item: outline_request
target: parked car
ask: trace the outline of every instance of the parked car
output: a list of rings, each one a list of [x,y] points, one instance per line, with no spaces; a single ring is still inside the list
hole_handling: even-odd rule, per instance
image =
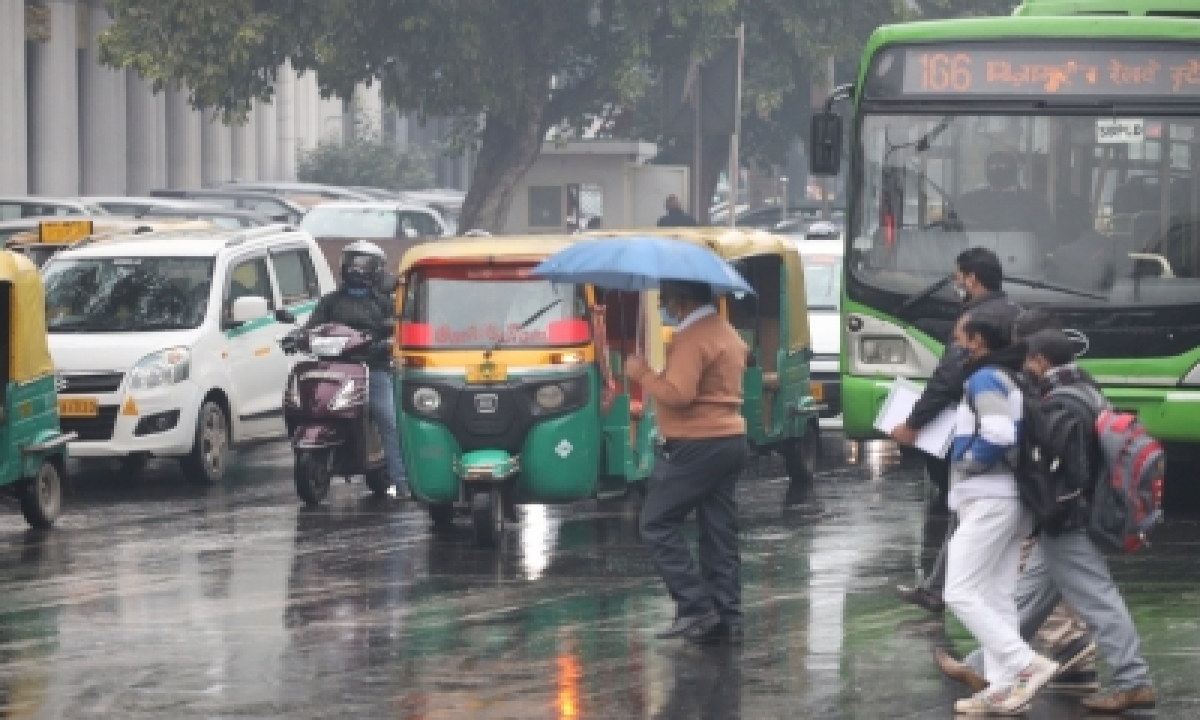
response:
[[[148,219],[163,218],[169,218],[195,220],[206,220],[223,229],[232,230],[264,226],[272,223],[272,218],[254,211],[229,209],[216,207],[203,207],[196,209],[172,208],[157,207],[150,209],[139,217]]]
[[[306,318],[322,295],[335,289],[334,277],[310,234],[287,226],[273,225],[244,231],[198,230],[123,236],[62,251],[43,268],[50,347],[59,375],[59,395],[72,410],[61,417],[64,430],[78,435],[69,450],[74,458],[120,458],[128,472],[137,472],[148,457],[178,458],[187,479],[199,483],[216,483],[225,471],[232,445],[284,433],[281,398],[293,360],[279,349],[275,338],[286,329],[270,312],[284,308],[297,318]]]
[[[368,240],[380,246],[388,256],[388,267],[397,268],[404,252],[418,242],[448,235],[446,228],[437,212],[425,206],[390,202],[329,202],[314,207],[301,222],[301,227],[313,235],[324,252],[331,266],[336,266],[342,250],[346,245],[359,240]]]
[[[85,240],[96,241],[116,235],[141,234],[167,229],[214,229],[213,224],[205,222],[170,219],[140,219],[112,216],[101,216],[94,218],[86,216],[38,217],[25,221],[8,221],[30,224],[5,237],[4,248],[24,255],[40,268],[56,254]]]
[[[233,181],[220,185],[222,189],[248,190],[268,193],[285,197],[298,196],[318,197],[329,200],[364,201],[371,201],[375,199],[369,194],[342,187],[317,183],[276,181]]]
[[[12,196],[8,197],[0,197],[0,221],[14,220],[24,218],[55,216],[90,215],[106,215],[107,213],[102,207],[77,199],[29,196]]]
[[[764,229],[774,229],[784,222],[798,221],[796,226],[801,232],[808,227],[803,221],[813,222],[822,219],[822,209],[820,204],[804,203],[794,206],[788,206],[785,218],[782,207],[776,205],[756,209],[739,214],[736,225],[740,227],[752,227]],[[843,220],[845,216],[845,207],[832,207],[831,212],[831,220]]]
[[[283,197],[269,193],[251,190],[227,189],[180,190],[176,189],[158,189],[150,191],[152,196],[191,199],[210,205],[233,209],[248,210],[266,215],[274,221],[298,225],[308,210],[304,206]]]
[[[139,217],[152,208],[183,209],[200,209],[214,206],[202,202],[175,198],[157,197],[99,197],[94,196],[81,198],[83,202],[103,208],[109,214],[128,217]]]
[[[840,359],[842,332],[840,312],[844,250],[841,240],[814,240],[799,243],[798,248],[803,260],[813,354],[810,377],[814,385],[814,398],[825,407],[820,416],[821,429],[841,429],[841,414]]]

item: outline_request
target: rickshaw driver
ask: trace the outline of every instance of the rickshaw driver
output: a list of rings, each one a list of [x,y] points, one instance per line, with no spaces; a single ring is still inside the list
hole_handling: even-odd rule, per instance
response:
[[[306,330],[327,323],[338,323],[362,332],[372,333],[375,338],[373,350],[367,364],[369,368],[369,412],[379,432],[387,463],[389,476],[395,488],[397,499],[411,499],[404,465],[394,406],[394,391],[391,373],[391,350],[395,316],[394,303],[385,286],[386,253],[371,242],[357,241],[342,250],[340,268],[341,287],[321,298],[305,325]]]

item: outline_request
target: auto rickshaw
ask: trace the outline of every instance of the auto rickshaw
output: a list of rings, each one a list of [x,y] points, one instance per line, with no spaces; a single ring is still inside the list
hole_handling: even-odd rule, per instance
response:
[[[732,264],[755,290],[757,295],[721,296],[720,311],[740,333],[751,351],[744,379],[743,414],[747,423],[747,437],[752,448],[760,454],[774,452],[782,456],[792,484],[788,492],[788,503],[804,500],[810,489],[821,447],[819,424],[823,386],[810,381],[811,346],[803,267],[799,253],[776,235],[765,232],[710,228],[657,228],[652,230],[585,233],[584,237],[629,237],[631,242],[647,235],[670,238],[703,245]]]
[[[0,250],[0,321],[4,328],[0,334],[7,346],[0,355],[4,378],[4,397],[0,405],[0,487],[10,488],[15,494],[28,524],[36,528],[50,528],[60,512],[63,482],[66,475],[67,444],[75,435],[60,431],[55,372],[47,343],[43,286],[38,269],[30,260],[16,253]]]
[[[106,236],[153,232],[168,229],[182,230],[195,229],[209,229],[217,227],[209,221],[172,219],[135,220],[124,218],[55,218],[41,219],[35,228],[11,235],[5,247],[9,250],[25,255],[40,268],[54,255],[87,239],[101,239]]]
[[[518,504],[548,504],[620,497],[651,474],[657,437],[652,407],[642,402],[641,391],[621,373],[621,358],[636,349],[661,369],[665,355],[664,337],[656,302],[640,300],[639,295],[574,285],[557,285],[529,274],[538,263],[579,238],[542,236],[534,238],[466,238],[419,245],[407,250],[399,266],[397,412],[411,488],[437,525],[449,524],[458,512],[470,513],[479,544],[494,546]]]

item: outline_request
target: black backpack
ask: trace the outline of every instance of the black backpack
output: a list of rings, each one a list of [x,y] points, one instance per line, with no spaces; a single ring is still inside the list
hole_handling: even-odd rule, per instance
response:
[[[1045,405],[1023,376],[1005,368],[992,366],[1005,373],[1022,394],[1022,429],[1017,441],[1017,461],[1009,464],[1013,471],[1021,500],[1033,516],[1038,529],[1051,535],[1061,534],[1079,507],[1087,481],[1086,474],[1087,433],[1092,429],[1081,421],[1078,415],[1064,408]],[[976,437],[979,432],[979,416],[968,394],[968,404],[976,419]]]

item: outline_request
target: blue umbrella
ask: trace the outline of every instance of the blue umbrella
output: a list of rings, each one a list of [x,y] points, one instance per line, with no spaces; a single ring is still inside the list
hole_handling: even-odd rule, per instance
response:
[[[533,269],[532,274],[559,283],[585,284],[623,291],[640,291],[658,288],[661,280],[689,281],[708,284],[715,293],[755,293],[751,287],[733,266],[705,247],[673,239],[646,236],[642,237],[606,238],[581,241],[552,255]]]

